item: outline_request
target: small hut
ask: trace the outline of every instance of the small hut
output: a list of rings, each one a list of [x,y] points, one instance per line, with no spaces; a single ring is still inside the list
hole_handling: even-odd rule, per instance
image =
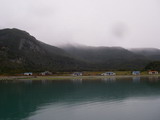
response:
[[[52,75],[52,72],[46,71],[44,72],[42,72],[39,74],[44,76],[47,75]]]
[[[76,76],[82,76],[82,73],[80,72],[75,72],[71,75]]]
[[[32,76],[34,74],[31,72],[25,72],[24,75],[27,76]]]
[[[140,71],[134,71],[133,70],[132,75],[140,75]]]
[[[158,74],[158,71],[149,71],[148,74],[153,75]]]
[[[100,74],[103,76],[107,76],[116,75],[116,73],[112,72],[107,72]]]

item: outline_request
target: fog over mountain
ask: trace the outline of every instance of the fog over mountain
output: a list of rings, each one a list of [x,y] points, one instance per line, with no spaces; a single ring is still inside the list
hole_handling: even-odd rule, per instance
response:
[[[65,44],[69,43],[73,44],[74,43],[87,45],[92,46],[120,46],[126,48],[160,48],[160,1],[158,0],[46,0],[1,0],[0,8],[0,12],[1,20],[0,29],[9,28],[17,28],[28,31],[29,33],[33,35],[39,40],[48,44],[55,45]]]
[[[27,71],[31,71],[38,72],[46,70],[55,71],[55,72],[60,71],[83,71],[90,70],[88,71],[120,70],[144,70],[145,66],[149,63],[153,61],[160,61],[160,50],[155,48],[145,49],[127,49],[120,47],[99,47],[80,45],[68,45],[57,47],[44,43],[38,40],[27,32],[19,29],[4,29],[0,30],[0,73],[17,73]]]
[[[136,54],[142,55],[147,57],[153,60],[158,60],[156,61],[160,60],[160,49],[154,48],[134,48],[130,49],[130,51]]]

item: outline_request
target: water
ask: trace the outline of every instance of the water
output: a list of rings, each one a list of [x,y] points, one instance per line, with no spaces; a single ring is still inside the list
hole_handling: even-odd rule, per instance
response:
[[[121,78],[119,79],[115,78],[111,78],[99,80],[87,80],[77,79],[73,80],[41,81],[30,81],[32,80],[24,81],[0,81],[0,120],[160,120],[160,79],[157,77],[144,78],[136,77],[131,78]]]

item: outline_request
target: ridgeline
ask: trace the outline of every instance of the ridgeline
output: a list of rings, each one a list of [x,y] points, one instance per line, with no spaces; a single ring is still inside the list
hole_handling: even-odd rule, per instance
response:
[[[144,50],[134,49],[129,50],[119,47],[102,47],[80,46],[74,46],[70,45],[61,47],[57,47],[43,43],[32,36],[28,33],[24,31],[17,29],[4,29],[0,31],[0,73],[19,73],[27,71],[38,72],[48,70],[53,72],[62,71],[92,71],[97,70],[95,71],[108,70],[143,70],[147,64],[155,60],[160,60],[160,49],[155,49],[151,51],[150,49],[142,49]]]

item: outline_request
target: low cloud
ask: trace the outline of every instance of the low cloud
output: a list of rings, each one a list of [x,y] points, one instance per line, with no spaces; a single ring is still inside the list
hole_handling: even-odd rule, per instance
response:
[[[69,43],[73,43],[89,45],[98,46],[111,46],[134,47],[153,47],[160,48],[160,33],[159,35],[160,27],[160,9],[158,5],[159,0],[96,0],[46,0],[13,0],[1,0],[0,8],[1,24],[0,28],[18,28],[27,31],[38,39],[46,43],[55,45]]]

